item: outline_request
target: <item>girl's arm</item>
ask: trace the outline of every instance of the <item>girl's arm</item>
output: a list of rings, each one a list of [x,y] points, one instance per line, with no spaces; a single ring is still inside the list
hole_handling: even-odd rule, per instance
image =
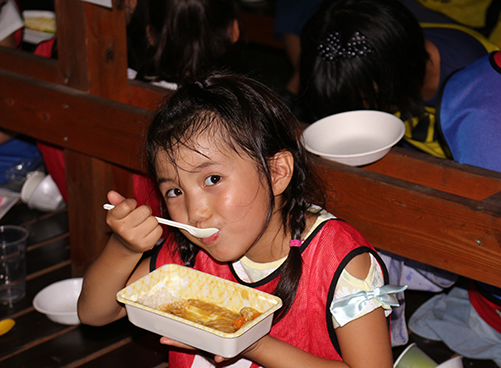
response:
[[[335,330],[342,351],[343,361],[336,361],[324,359],[311,354],[269,335],[264,337],[245,354],[247,358],[267,368],[288,368],[297,367],[334,368],[338,367],[353,368],[393,368],[391,345],[385,316],[381,307]]]
[[[130,283],[147,274],[149,270],[149,259],[145,260],[138,265],[143,253],[153,247],[162,235],[162,229],[158,222],[151,214],[151,209],[147,206],[136,207],[136,202],[132,199],[126,199],[115,192],[109,192],[108,197],[110,203],[115,205],[114,209],[109,211],[107,215],[107,223],[114,232],[100,255],[88,269],[84,277],[82,290],[78,303],[78,314],[82,323],[93,325],[104,325],[125,316],[124,306],[116,301],[116,293]]]
[[[269,335],[265,336],[244,352],[242,356],[264,367],[271,368],[291,368],[298,367],[303,368],[307,367],[324,368],[393,368],[392,353],[386,319],[382,307],[377,309],[349,323],[343,327],[336,328],[336,332],[342,352],[344,361],[338,361],[321,358]],[[186,345],[165,337],[159,339],[162,344],[191,349]],[[215,362],[220,363],[226,359],[216,355]]]

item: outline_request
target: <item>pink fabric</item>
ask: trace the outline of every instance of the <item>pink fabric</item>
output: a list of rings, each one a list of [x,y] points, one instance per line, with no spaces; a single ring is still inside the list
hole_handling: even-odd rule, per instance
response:
[[[67,202],[67,192],[65,172],[65,163],[64,152],[61,148],[40,142],[37,142],[37,146],[43,157],[44,161],[46,167],[48,172],[56,184],[65,202]]]
[[[469,294],[470,301],[475,310],[482,319],[490,326],[498,332],[501,333],[501,305],[495,303],[489,300],[481,294],[475,285],[476,284],[472,281],[468,290]]]
[[[494,55],[494,59],[497,65],[501,67],[501,51],[499,51]]]

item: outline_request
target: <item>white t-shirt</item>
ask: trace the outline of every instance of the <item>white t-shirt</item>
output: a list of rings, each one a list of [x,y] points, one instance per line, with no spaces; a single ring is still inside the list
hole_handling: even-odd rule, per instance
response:
[[[3,5],[0,9],[0,41],[6,38],[13,33],[24,26],[24,22],[14,1],[15,0],[7,0],[7,3]]]

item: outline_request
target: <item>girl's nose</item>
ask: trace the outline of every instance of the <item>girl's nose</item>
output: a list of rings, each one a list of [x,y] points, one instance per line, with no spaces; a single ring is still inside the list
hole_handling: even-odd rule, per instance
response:
[[[189,223],[195,226],[199,223],[207,219],[210,215],[210,211],[207,198],[201,195],[193,195],[186,198],[186,205]]]

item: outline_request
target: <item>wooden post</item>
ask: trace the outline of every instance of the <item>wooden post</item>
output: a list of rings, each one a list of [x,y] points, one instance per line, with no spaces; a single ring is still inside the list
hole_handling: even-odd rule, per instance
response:
[[[127,75],[126,29],[124,9],[119,7],[119,1],[115,0],[112,9],[83,2],[79,0],[55,0],[57,19],[60,79],[62,84],[103,97],[126,103],[129,99]],[[65,150],[66,178],[68,186],[68,205],[72,266],[72,271],[75,276],[81,276],[89,265],[100,253],[109,236],[109,230],[105,222],[105,211],[96,212],[96,208],[101,207],[106,201],[106,193],[113,188],[119,190],[126,196],[132,195],[132,177],[129,171],[100,160],[72,150]]]

